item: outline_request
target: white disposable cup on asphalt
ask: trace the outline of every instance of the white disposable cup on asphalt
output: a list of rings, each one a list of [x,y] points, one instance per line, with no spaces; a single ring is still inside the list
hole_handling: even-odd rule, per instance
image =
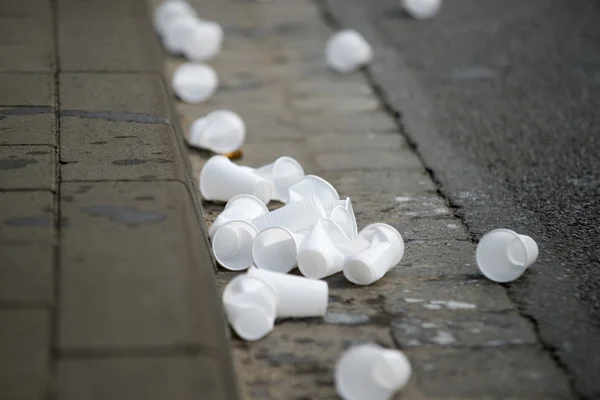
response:
[[[417,20],[424,20],[432,18],[438,13],[440,9],[442,4],[442,0],[402,0],[402,6],[407,13],[413,18]]]
[[[336,273],[342,271],[347,251],[352,248],[352,242],[335,222],[327,219],[324,219],[317,222],[308,235],[300,247],[298,257],[298,266],[302,274],[308,278],[313,279],[321,279]]]
[[[256,217],[250,221],[258,230],[259,232],[271,227],[281,227],[286,228],[293,232],[297,232],[309,229],[319,220],[326,217],[325,211],[322,204],[318,198],[314,196],[308,196],[296,202],[289,204],[263,215]]]
[[[187,1],[174,0],[170,1],[164,1],[157,7],[155,9],[153,13],[153,24],[156,31],[160,36],[164,35],[164,31],[169,21],[174,18],[181,16],[196,16],[196,12]]]
[[[336,71],[342,73],[346,73],[354,71],[361,67],[370,63],[373,58],[373,49],[360,33],[354,30],[342,30],[334,34],[328,41],[326,45],[325,55],[327,64]]]
[[[240,148],[244,142],[246,134],[246,127],[242,118],[234,112],[227,110],[217,110],[193,122],[190,129],[190,145],[194,147],[208,149],[216,153],[226,154],[234,151]]]
[[[182,101],[189,103],[196,104],[206,100],[214,94],[218,86],[218,76],[213,68],[204,64],[187,62],[182,64],[175,70],[172,81],[172,86],[175,93]]]
[[[298,261],[299,249],[310,231],[303,231],[295,233],[286,228],[280,227],[271,227],[260,232],[256,237],[252,245],[252,257],[254,264],[259,268],[286,274],[296,267]]]
[[[370,243],[369,247],[362,251],[346,259],[343,270],[345,277],[350,281],[358,285],[369,285],[380,279],[394,266],[402,259],[404,252],[404,243],[401,235],[396,229],[389,225],[381,223],[376,223],[368,226],[358,234],[358,238],[366,240]]]
[[[314,175],[306,175],[299,181],[293,185],[288,190],[288,197],[283,199],[287,203],[293,203],[309,196],[315,196],[324,204],[339,200],[339,195],[335,188],[328,182],[322,178]]]
[[[249,221],[254,218],[269,212],[269,210],[261,200],[254,196],[246,194],[242,194],[234,197],[227,203],[224,209],[214,221],[209,230],[209,237],[212,239],[217,230],[226,223],[236,220],[243,221]]]
[[[345,351],[337,362],[335,369],[335,385],[337,393],[345,400],[388,400],[392,398],[395,392],[403,388],[409,381],[412,369],[409,361],[405,355],[399,350],[383,348],[375,344],[370,343],[355,346]]]
[[[286,201],[288,197],[288,189],[293,185],[300,181],[305,175],[304,169],[298,161],[290,157],[282,156],[277,159],[272,163],[256,169],[255,172],[264,177],[272,182],[272,189],[273,191],[272,198],[278,200]]]
[[[245,274],[235,278],[226,286],[222,296],[227,319],[240,338],[251,341],[260,339],[272,331],[277,310],[278,298],[274,290],[264,282]]]
[[[235,220],[226,223],[217,229],[212,240],[212,247],[215,258],[220,265],[227,269],[237,271],[246,269],[253,264],[252,255],[252,246],[254,239],[258,233],[257,229],[251,224],[245,221]]]
[[[218,23],[211,21],[201,21],[187,33],[189,34],[184,40],[181,47],[181,51],[188,60],[193,61],[208,61],[214,58],[221,50],[223,39],[223,30]]]
[[[509,229],[496,229],[489,232],[482,237],[476,248],[476,258],[477,264],[481,272],[489,279],[496,282],[508,282],[513,281],[520,277],[525,271],[529,267],[536,261],[539,251],[537,244],[531,237],[525,235],[521,235]]]
[[[328,286],[326,282],[321,280],[313,280],[298,276],[288,274],[284,274],[257,268],[252,266],[248,271],[248,275],[261,280],[268,284],[275,292],[278,295],[279,301],[277,308],[277,317],[316,317],[325,315],[328,303]]]
[[[217,155],[210,158],[203,167],[200,176],[199,186],[202,196],[206,200],[226,202],[240,194],[249,194],[255,196],[266,204],[270,201],[270,186],[267,180],[237,165],[226,157],[221,155]]]
[[[162,44],[168,52],[174,55],[182,54],[185,42],[186,42],[192,33],[201,23],[199,19],[193,15],[184,14],[173,17],[165,22],[162,38]]]
[[[331,219],[338,224],[351,240],[354,240],[357,236],[358,232],[358,228],[356,219],[351,200],[348,196],[345,200],[337,200],[323,204],[328,218]],[[340,206],[347,211],[344,213],[339,210]]]

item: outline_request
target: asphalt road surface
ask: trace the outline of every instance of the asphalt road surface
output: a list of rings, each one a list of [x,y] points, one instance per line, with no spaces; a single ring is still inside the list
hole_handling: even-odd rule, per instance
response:
[[[540,256],[536,265],[519,280],[506,286],[511,297],[534,324],[543,343],[571,379],[574,389],[582,399],[600,399],[600,2],[592,0],[446,0],[440,14],[431,21],[412,21],[400,11],[399,0],[325,0],[325,9],[334,25],[358,29],[375,48],[376,58],[368,73],[391,109],[396,113],[405,132],[440,186],[441,191],[464,219],[475,240],[491,229],[505,227],[534,237],[540,245]]]

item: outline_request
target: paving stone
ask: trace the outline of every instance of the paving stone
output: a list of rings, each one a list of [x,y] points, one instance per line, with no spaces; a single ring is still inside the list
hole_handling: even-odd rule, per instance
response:
[[[322,134],[316,135],[306,135],[306,141],[311,150],[321,153],[354,151],[358,151],[364,149],[383,151],[395,150],[399,151],[409,149],[404,139],[400,134],[394,133],[375,133],[371,132],[365,133],[364,132],[356,133],[349,132],[341,135],[339,133],[323,132]]]
[[[165,356],[157,357],[147,356],[138,358],[63,360],[59,361],[58,386],[58,397],[65,400],[102,400],[106,399],[123,400],[137,399],[154,400],[198,400],[227,400],[237,398],[232,369],[226,370],[225,366],[230,362],[226,359],[213,359],[202,356]]]
[[[226,351],[226,341],[220,301],[213,284],[213,265],[199,225],[193,203],[185,186],[180,182],[92,183],[73,183],[61,185],[61,206],[66,225],[62,228],[59,333],[58,343],[61,350],[77,349],[144,348],[155,346],[195,346]]]
[[[26,74],[0,73],[0,85],[3,89],[0,93],[0,106],[54,106],[54,80],[52,74]]]
[[[50,319],[47,311],[39,309],[1,309],[0,314],[0,359],[0,398],[5,399],[34,400],[42,400],[47,398],[49,383],[50,327]]]
[[[422,169],[422,165],[419,159],[414,153],[407,151],[369,151],[367,148],[362,151],[358,151],[330,152],[326,154],[318,154],[316,157],[316,163],[320,169],[328,171],[372,170],[374,169],[383,170],[395,170],[398,172],[405,170],[414,170],[418,171]]]
[[[0,189],[35,189],[54,190],[55,184],[54,159],[54,150],[49,146],[0,146]]]
[[[302,98],[293,98],[290,102],[290,107],[297,112],[309,114],[313,113],[320,114],[326,113],[341,114],[339,118],[344,118],[346,114],[360,112],[374,111],[380,109],[380,102],[374,97],[369,95],[363,96],[355,96],[349,97],[348,95],[335,97],[331,95],[327,97],[320,96],[315,98],[308,97]]]
[[[54,246],[52,205],[53,201],[52,192],[0,192],[0,303],[16,303],[21,304],[34,303],[38,304],[51,302],[53,294],[53,284],[52,271]]]
[[[342,132],[359,132],[396,131],[398,129],[395,123],[388,114],[381,112],[366,112],[362,113],[347,114],[342,117],[336,114],[325,115],[315,114],[309,114],[298,117],[298,122],[300,127],[312,132],[316,131],[321,132],[325,131]]]
[[[413,368],[413,373],[421,390],[429,397],[444,398],[451,396],[463,398],[525,399],[529,400],[540,399],[564,400],[573,398],[562,373],[547,354],[547,353],[536,346],[522,346],[473,350],[431,348],[424,346],[406,351]]]
[[[41,72],[52,71],[54,63],[54,54],[52,20],[50,2],[43,0],[3,0],[2,5],[2,14],[0,14],[0,51],[4,56],[0,58],[0,72]]]
[[[100,119],[61,118],[61,177],[63,181],[76,180],[177,180],[184,181],[187,173],[180,152],[175,131],[169,124],[148,124],[99,120]]]
[[[17,108],[0,108],[0,145],[49,145],[54,146],[56,143],[56,124],[54,112],[46,108],[38,109],[32,109],[28,107],[21,107]]]
[[[83,110],[88,117],[102,118],[101,114],[94,114],[94,112],[114,112],[113,119],[128,120],[144,122],[146,115],[168,118],[167,94],[161,78],[157,74],[98,73],[61,73],[60,78],[61,113],[70,110]]]
[[[463,225],[453,218],[442,218],[438,219],[420,218],[412,219],[408,221],[404,220],[395,220],[394,218],[386,219],[386,221],[398,229],[405,241],[413,241],[417,243],[429,240],[469,240],[469,235]]]

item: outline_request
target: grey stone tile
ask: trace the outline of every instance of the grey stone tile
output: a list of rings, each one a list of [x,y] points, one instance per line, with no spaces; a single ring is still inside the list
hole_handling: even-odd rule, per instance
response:
[[[42,108],[18,107],[20,108],[0,108],[0,144],[5,145],[56,145],[56,121],[53,109]]]
[[[49,146],[0,146],[0,188],[5,189],[38,189],[53,190],[55,186],[55,172],[54,167],[55,161],[53,148]]]
[[[0,73],[0,87],[3,89],[0,93],[0,106],[54,106],[54,80],[52,74],[28,74]]]

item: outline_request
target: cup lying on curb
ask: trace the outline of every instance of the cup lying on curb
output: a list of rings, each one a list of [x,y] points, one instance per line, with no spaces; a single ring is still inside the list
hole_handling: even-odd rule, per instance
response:
[[[175,71],[172,80],[172,86],[174,91],[178,98],[187,103],[197,104],[206,100],[214,94],[218,86],[218,77],[214,69],[206,64],[186,62],[180,65]]]
[[[339,195],[336,189],[328,182],[322,178],[314,175],[307,175],[293,185],[289,187],[287,195],[282,198],[285,203],[293,203],[302,200],[302,199],[310,196],[314,196],[320,200],[324,204],[339,200]]]
[[[203,20],[199,22],[189,30],[187,35],[182,44],[180,50],[187,59],[191,61],[208,61],[214,58],[221,51],[223,39],[223,29],[217,22]]]
[[[352,72],[370,63],[373,58],[373,49],[360,33],[354,30],[343,30],[333,34],[326,44],[325,56],[327,64],[336,71],[342,73],[347,73]]]
[[[240,148],[244,142],[246,135],[246,127],[242,118],[237,114],[229,110],[217,110],[193,122],[190,128],[190,135],[189,144],[194,147],[211,150],[216,153],[225,154],[232,152]]]
[[[177,17],[188,16],[196,17],[197,15],[195,10],[187,1],[179,0],[171,0],[169,1],[164,1],[157,7],[153,10],[153,25],[156,31],[160,36],[164,36],[164,31],[170,20]]]
[[[261,215],[268,213],[269,211],[265,204],[261,200],[254,196],[246,194],[242,194],[234,197],[228,201],[223,211],[217,217],[209,229],[209,236],[212,240],[216,232],[220,227],[227,223],[235,220],[248,221]]]
[[[387,349],[371,343],[351,347],[342,354],[335,367],[335,385],[337,393],[345,400],[387,400],[392,398],[395,392],[403,388],[410,379],[412,369],[409,361],[402,351],[391,349]]]
[[[258,168],[254,169],[254,172],[267,179],[272,183],[272,199],[285,202],[284,197],[286,198],[289,188],[301,180],[305,175],[304,169],[298,161],[290,157],[283,156],[276,159],[274,162]]]
[[[496,229],[489,232],[482,237],[476,248],[476,259],[478,267],[485,277],[493,281],[502,283],[517,280],[537,259],[539,251],[536,241],[528,236],[519,234],[509,229]]]

